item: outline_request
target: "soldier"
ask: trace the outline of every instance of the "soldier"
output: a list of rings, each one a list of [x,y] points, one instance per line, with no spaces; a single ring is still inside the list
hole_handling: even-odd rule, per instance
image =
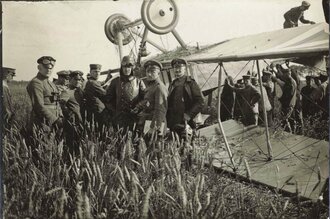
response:
[[[147,126],[146,121],[150,121],[150,126],[145,128],[149,130],[148,131],[147,135],[151,135],[155,133],[160,135],[164,135],[166,130],[166,114],[168,106],[167,101],[168,93],[166,88],[162,81],[160,80],[159,75],[162,69],[162,64],[154,60],[149,60],[143,65],[146,70],[147,79],[147,85],[146,92],[144,96],[144,100],[139,104],[137,106],[134,110],[135,111],[142,109],[139,120],[139,128],[141,132],[144,126]]]
[[[71,71],[69,77],[70,77],[68,87],[68,89],[62,91],[60,98],[60,101],[63,113],[65,119],[64,124],[64,132],[66,143],[71,154],[75,153],[75,154],[79,153],[79,140],[81,136],[82,128],[82,124],[81,107],[83,103],[83,92],[81,88],[82,82],[82,78],[83,72],[79,71]]]
[[[241,106],[243,101],[242,96],[238,93],[234,92],[235,99],[234,102],[234,119],[238,121],[241,121],[243,115]],[[234,84],[235,88],[242,88],[246,87],[244,85],[243,79],[238,79],[235,85]],[[229,81],[228,86],[232,80],[233,81],[232,77],[229,76],[227,79],[228,83]]]
[[[12,68],[3,67],[2,70],[3,78],[2,76],[3,94],[3,114],[4,128],[9,130],[12,125],[15,115],[15,114],[13,106],[11,92],[9,87],[8,84],[9,83],[13,80],[13,78],[16,74],[15,72],[16,70]]]
[[[122,127],[125,129],[127,128],[132,131],[134,123],[138,123],[138,119],[137,115],[138,111],[134,112],[133,110],[139,102],[143,100],[144,95],[146,87],[143,81],[137,77],[133,76],[134,60],[129,56],[124,56],[121,63],[120,73],[120,77],[113,79],[107,90],[106,101],[108,102],[107,107],[112,111],[114,116],[112,121],[115,127]]]
[[[105,125],[107,121],[107,111],[103,102],[106,94],[106,90],[102,88],[101,84],[98,80],[100,71],[101,71],[101,65],[99,64],[90,64],[90,77],[86,84],[84,91],[85,95],[86,103],[87,116],[86,120],[93,123],[92,119],[94,116],[94,121],[96,126],[101,130],[102,130],[103,125]]]
[[[225,121],[233,118],[233,114],[234,112],[233,107],[234,109],[235,94],[231,88],[232,87],[228,86],[228,80],[226,77],[221,95],[221,121]]]
[[[258,121],[258,113],[259,115],[258,107],[258,103],[261,97],[261,95],[259,91],[251,84],[251,76],[249,75],[243,75],[244,87],[245,88],[237,88],[233,86],[232,80],[229,84],[235,92],[240,94],[242,98],[242,102],[241,107],[243,116],[242,121],[243,125],[247,126],[252,125],[257,125]]]
[[[54,83],[57,87],[60,93],[64,90],[66,90],[68,87],[69,81],[69,77],[70,71],[63,70],[58,72],[57,71],[58,78]]]
[[[37,76],[32,79],[27,86],[27,91],[30,97],[32,104],[32,120],[34,125],[40,126],[46,131],[50,131],[50,129],[55,127],[59,128],[62,127],[63,122],[63,118],[61,109],[58,102],[59,100],[59,92],[55,84],[49,80],[49,76],[51,75],[56,61],[53,57],[48,56],[44,56],[37,59],[38,67],[38,71]]]
[[[306,86],[305,86],[301,89],[302,101],[302,114],[304,119],[306,119],[311,116],[316,112],[315,109],[315,104],[313,100],[312,102],[311,96],[312,92],[316,89],[311,85],[312,79],[312,77],[310,76],[306,76]]]
[[[308,10],[310,6],[310,3],[306,1],[302,1],[302,2],[301,6],[296,7],[292,8],[284,14],[285,21],[283,25],[285,27],[283,28],[288,28],[297,27],[298,25],[298,20],[305,24],[315,24],[315,22],[307,20],[304,17],[304,11]]]
[[[185,123],[187,124],[194,130],[196,129],[196,125],[193,119],[199,113],[200,113],[204,105],[204,101],[202,92],[195,80],[188,76],[187,75],[187,64],[186,60],[182,59],[173,59],[171,64],[174,69],[176,79],[172,81],[169,87],[168,105],[167,120],[167,124],[170,130],[177,133],[181,138],[185,139],[185,134],[186,128]]]
[[[279,100],[281,104],[281,109],[283,118],[282,120],[282,124],[286,129],[287,131],[292,132],[295,123],[293,115],[297,97],[297,85],[295,81],[291,76],[291,70],[289,69],[281,69],[281,79],[276,78],[278,77],[272,76],[272,80],[280,85],[283,94]]]

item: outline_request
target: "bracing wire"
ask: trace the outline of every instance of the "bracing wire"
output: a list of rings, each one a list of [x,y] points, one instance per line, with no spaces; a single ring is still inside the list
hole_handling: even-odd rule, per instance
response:
[[[212,76],[217,69],[220,65],[221,64],[218,64],[210,75],[201,87],[201,89],[204,87],[207,82],[208,84],[208,81]]]

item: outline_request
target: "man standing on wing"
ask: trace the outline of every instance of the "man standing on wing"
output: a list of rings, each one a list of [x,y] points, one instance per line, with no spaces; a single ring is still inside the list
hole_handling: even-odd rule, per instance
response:
[[[310,6],[310,3],[306,1],[303,1],[301,5],[302,6],[292,8],[284,14],[285,21],[283,25],[285,30],[287,28],[297,27],[298,25],[298,20],[305,24],[315,24],[315,22],[307,20],[304,17],[304,11],[308,10]]]

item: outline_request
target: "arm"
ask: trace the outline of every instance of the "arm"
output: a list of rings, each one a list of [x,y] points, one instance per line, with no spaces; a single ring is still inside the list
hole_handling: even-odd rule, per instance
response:
[[[106,94],[106,90],[103,88],[102,88],[101,84],[96,81],[93,83],[94,90],[97,97],[101,98],[105,96]]]
[[[45,118],[49,123],[51,125],[55,124],[54,123],[58,118],[47,108],[46,108],[44,104],[43,87],[42,83],[40,83],[36,81],[32,81],[29,87],[29,94],[31,99],[33,111],[39,116],[41,116]]]
[[[114,112],[115,112],[116,104],[116,87],[117,81],[115,78],[110,84],[107,90],[106,91],[105,100],[105,104],[108,109]]]
[[[167,97],[168,95],[166,90],[167,89],[160,86],[158,86],[156,91],[155,92],[155,97],[154,95],[155,100],[154,113],[153,111],[152,121],[150,127],[150,128],[154,129],[154,128],[158,129],[161,128],[162,124],[162,123],[166,121],[167,103]]]
[[[189,84],[190,88],[192,97],[192,102],[193,104],[191,108],[186,112],[189,116],[191,119],[195,117],[202,109],[204,105],[204,100],[203,95],[200,88],[199,87],[195,81],[194,80]]]
[[[306,24],[314,24],[314,22],[309,20],[307,20],[304,18],[304,14],[303,13],[299,20],[303,23]]]

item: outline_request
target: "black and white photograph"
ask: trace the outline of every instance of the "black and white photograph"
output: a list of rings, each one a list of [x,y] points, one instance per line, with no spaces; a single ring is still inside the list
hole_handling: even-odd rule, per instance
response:
[[[329,219],[329,0],[144,0],[64,1],[1,1],[1,96],[1,168],[0,181],[1,217],[8,219],[52,219],[179,218],[300,219]]]

